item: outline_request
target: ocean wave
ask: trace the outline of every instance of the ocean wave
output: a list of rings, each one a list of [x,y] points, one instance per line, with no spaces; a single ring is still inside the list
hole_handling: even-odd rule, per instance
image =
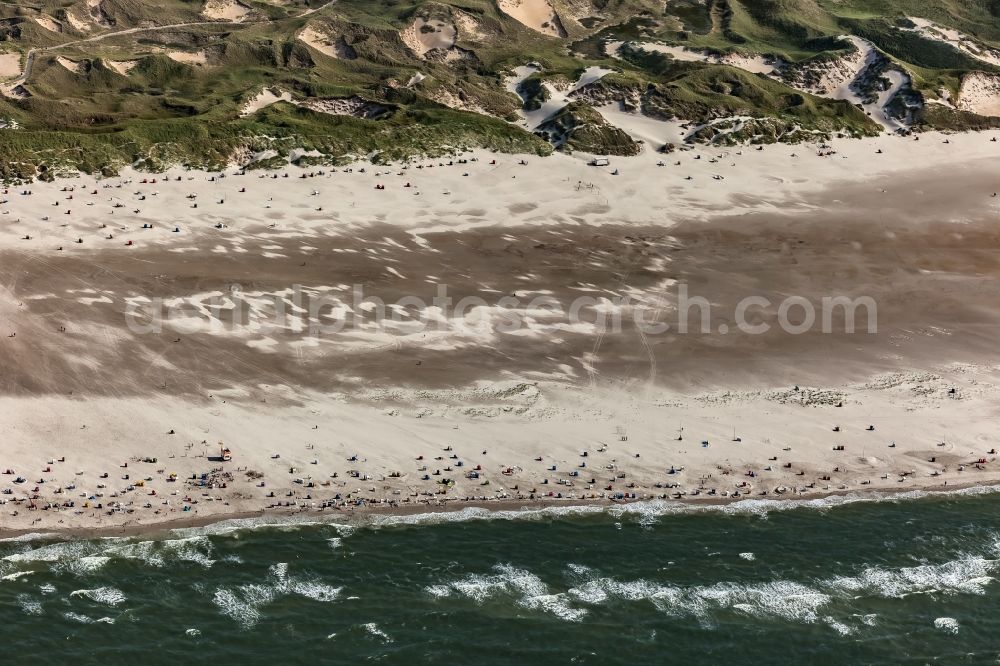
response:
[[[20,571],[16,571],[10,574],[4,575],[0,578],[0,580],[9,581],[15,581],[21,578],[30,575],[36,572],[29,570],[22,570]]]
[[[92,624],[97,623],[110,624],[114,624],[115,622],[114,618],[108,617],[92,618],[88,616],[72,612],[64,612],[63,617],[71,621],[83,624]]]
[[[581,621],[589,612],[585,606],[602,606],[613,600],[631,602],[646,601],[662,612],[679,617],[687,616],[696,618],[705,625],[712,625],[719,611],[735,611],[755,617],[770,616],[783,619],[809,623],[817,621],[819,609],[830,602],[830,596],[815,588],[791,581],[778,581],[750,584],[723,582],[705,586],[681,587],[644,580],[620,581],[607,577],[599,577],[582,580],[565,592],[554,592],[534,573],[505,564],[495,565],[491,574],[474,574],[446,583],[426,587],[425,591],[436,598],[463,597],[480,604],[492,599],[509,598],[521,607],[542,611],[568,621]],[[577,567],[571,572],[578,577],[596,573],[586,567]]]
[[[111,557],[100,555],[89,555],[62,561],[56,570],[65,570],[77,576],[82,576],[95,573],[100,570],[111,561]]]
[[[854,576],[840,576],[826,580],[823,585],[831,589],[857,595],[871,595],[900,598],[913,594],[940,592],[950,594],[984,594],[986,586],[995,579],[990,575],[998,569],[998,561],[978,556],[966,555],[954,560],[939,564],[897,568],[875,567],[866,568]]]
[[[940,630],[953,634],[957,634],[960,628],[960,625],[956,619],[948,617],[939,617],[934,620],[934,627]]]
[[[365,631],[371,635],[380,639],[387,643],[392,643],[393,639],[375,623],[368,623],[361,626]],[[332,636],[328,636],[329,639]]]
[[[195,563],[209,569],[214,563],[214,547],[207,536],[201,535],[182,538],[153,541],[149,540],[127,543],[116,546],[106,551],[116,557],[141,561],[148,565],[160,568],[165,566],[170,562],[178,561]]]
[[[26,533],[20,535],[4,538],[0,538],[0,543],[29,543],[39,541],[52,540],[64,538],[58,533]]]
[[[36,599],[27,594],[19,594],[16,599],[23,612],[28,615],[39,616],[44,614],[42,603]]]
[[[221,613],[234,620],[245,629],[249,629],[260,621],[263,608],[283,596],[295,595],[321,602],[331,602],[339,598],[343,588],[331,586],[313,578],[307,578],[289,575],[289,565],[285,563],[276,563],[269,568],[267,578],[264,582],[239,585],[233,588],[218,588],[213,594],[213,601]]]
[[[86,556],[100,555],[106,547],[104,540],[90,541],[77,540],[79,541],[63,541],[45,545],[35,548],[29,548],[11,553],[3,556],[5,562],[18,563],[57,562],[75,560]]]
[[[571,596],[589,605],[601,605],[612,599],[631,602],[647,601],[659,610],[673,616],[691,616],[710,626],[719,612],[732,610],[754,617],[770,616],[787,620],[808,623],[817,622],[818,610],[830,602],[830,595],[805,584],[784,580],[747,584],[724,582],[700,586],[682,587],[660,584],[643,580],[625,582],[603,577],[588,581],[568,591]]]
[[[567,564],[568,590],[554,590],[535,573],[507,564],[496,564],[490,573],[464,575],[454,580],[424,587],[425,593],[438,599],[465,598],[481,605],[489,600],[508,599],[520,607],[542,611],[565,620],[575,621],[584,618],[593,608],[625,603],[646,602],[661,612],[674,617],[694,619],[707,628],[716,626],[727,613],[807,624],[823,623],[841,635],[851,634],[859,627],[876,626],[877,614],[852,615],[848,618],[837,618],[834,611],[852,605],[860,598],[902,598],[908,595],[929,593],[982,595],[993,581],[1000,562],[980,554],[965,552],[946,562],[903,567],[868,566],[853,574],[799,581],[781,579],[750,582],[723,581],[699,585],[681,585],[644,579],[622,580],[603,575],[593,568],[577,564]],[[998,546],[992,535],[984,551],[995,552]]]
[[[207,536],[196,536],[187,538],[137,541],[133,538],[108,538],[85,541],[65,541],[47,544],[37,547],[29,547],[4,555],[2,560],[5,565],[19,565],[47,563],[54,572],[64,572],[80,577],[92,575],[105,568],[112,560],[121,559],[138,560],[149,566],[160,568],[174,562],[192,562],[207,568],[214,564],[214,548]],[[6,575],[18,575],[16,571]]]
[[[830,616],[824,616],[823,621],[842,636],[850,635],[854,630],[849,626]]]
[[[76,590],[70,593],[69,597],[82,597],[90,600],[94,602],[112,606],[117,606],[126,601],[126,597],[122,591],[113,587],[106,586],[92,589],[84,589]]]
[[[431,595],[440,598],[455,596],[462,596],[479,603],[498,597],[508,597],[524,608],[543,611],[565,620],[578,621],[587,615],[587,610],[571,607],[567,593],[552,594],[546,584],[537,576],[527,571],[505,564],[494,566],[492,574],[478,575],[474,574],[443,585],[431,586],[425,589]]]
[[[232,536],[242,531],[267,529],[292,530],[310,526],[328,524],[327,521],[299,516],[259,516],[261,517],[237,518],[226,519],[198,527],[175,528],[171,530],[171,533],[181,538],[214,536],[219,537]]]

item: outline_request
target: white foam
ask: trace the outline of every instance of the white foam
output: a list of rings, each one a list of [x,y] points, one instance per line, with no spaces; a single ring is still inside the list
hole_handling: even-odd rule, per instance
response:
[[[823,620],[826,624],[843,636],[853,633],[853,629],[847,625],[830,616],[825,616]]]
[[[116,606],[126,601],[125,594],[116,588],[106,586],[97,588],[76,590],[70,593],[69,597],[84,597],[94,602],[112,606]]]
[[[17,595],[17,600],[23,612],[28,615],[43,615],[44,613],[42,605],[40,601],[26,594]]]
[[[368,623],[362,626],[371,635],[379,638],[388,643],[393,642],[393,639],[381,629],[380,629],[376,623]]]
[[[103,623],[106,624],[114,624],[115,620],[109,617],[103,617],[95,619],[88,616],[72,612],[67,612],[63,614],[66,619],[83,624]]]
[[[84,556],[77,559],[66,562],[65,568],[76,576],[85,575],[93,573],[103,568],[109,562],[111,558],[106,556]]]
[[[494,574],[478,575],[474,574],[447,584],[427,587],[426,591],[433,596],[440,598],[455,596],[463,596],[480,604],[492,598],[503,596],[513,598],[517,604],[525,608],[546,612],[568,621],[579,621],[587,614],[586,610],[569,606],[567,593],[552,594],[539,577],[525,570],[506,564],[494,566]]]
[[[214,592],[213,601],[223,614],[229,616],[245,628],[250,628],[260,620],[263,608],[282,596],[294,594],[320,602],[329,602],[337,600],[343,588],[331,586],[314,579],[306,579],[289,575],[289,565],[285,563],[278,563],[270,566],[268,578],[262,583],[240,585],[234,589],[220,588]]]
[[[57,539],[62,537],[57,533],[27,533],[17,536],[4,538],[0,539],[0,543],[18,543],[22,542],[27,543],[37,541]]]
[[[126,559],[138,560],[150,566],[160,568],[166,566],[170,562],[182,561],[195,563],[207,568],[211,567],[214,563],[214,548],[207,536],[197,535],[189,537],[156,541],[146,540],[117,544],[107,549],[106,554],[115,557]]]
[[[997,570],[998,561],[976,556],[967,555],[958,559],[939,564],[894,569],[878,567],[867,568],[857,575],[836,577],[825,581],[823,585],[830,589],[857,595],[873,595],[900,598],[913,594],[940,592],[948,594],[962,593],[984,595],[986,585],[993,581],[991,574]]]
[[[6,575],[2,576],[0,580],[9,581],[15,581],[22,577],[35,573],[34,571],[26,570],[24,571],[17,571],[13,573]]]
[[[952,634],[957,634],[960,628],[960,625],[956,619],[948,617],[942,617],[934,619],[934,628],[945,631]]]

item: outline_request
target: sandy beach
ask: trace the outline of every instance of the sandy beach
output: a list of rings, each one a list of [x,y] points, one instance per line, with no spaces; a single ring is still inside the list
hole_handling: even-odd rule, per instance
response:
[[[995,484],[1000,370],[993,335],[1000,313],[998,242],[1000,131],[735,148],[699,147],[663,155],[651,150],[595,168],[584,155],[541,157],[478,153],[406,164],[209,173],[182,170],[99,179],[85,176],[8,187],[0,200],[0,389],[2,527],[14,531],[153,529],[159,524],[243,515],[498,506],[667,499],[707,502]],[[818,303],[825,297],[871,298],[877,305],[877,331],[847,331],[845,316],[834,314],[831,331],[779,331],[777,303],[792,296]],[[711,305],[705,330],[679,332],[680,286]],[[751,317],[770,332],[750,334],[736,326],[736,307],[749,296],[768,300]],[[464,312],[444,310],[432,301],[443,284],[452,300],[481,299]],[[637,311],[671,327],[652,336],[634,322]],[[575,319],[564,308],[582,296],[591,299]],[[358,285],[387,312],[357,298]],[[622,321],[613,331],[601,326],[608,316]]]

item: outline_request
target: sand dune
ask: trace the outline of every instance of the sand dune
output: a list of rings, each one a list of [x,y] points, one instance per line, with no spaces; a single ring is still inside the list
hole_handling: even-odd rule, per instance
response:
[[[530,111],[520,110],[519,114],[523,117],[523,123],[528,130],[533,130],[570,103],[572,96],[611,73],[612,70],[597,66],[592,66],[585,69],[578,80],[567,87],[560,89],[550,82],[543,83],[548,93],[548,99],[541,104],[540,108]],[[527,78],[540,71],[535,65],[526,65],[514,68],[513,75],[506,80],[506,89],[524,99],[521,92],[521,86]]]
[[[35,22],[47,30],[54,32],[61,33],[63,30],[62,26],[59,22],[48,16],[44,15],[39,16],[34,18]]]
[[[204,51],[193,52],[177,51],[170,51],[165,54],[171,59],[180,63],[196,65],[203,65],[207,63],[207,57]]]
[[[868,68],[874,65],[879,57],[877,50],[870,42],[855,36],[843,36],[857,48],[854,53],[842,58],[825,62],[815,66],[812,73],[819,75],[809,79],[809,85],[799,82],[798,89],[819,96],[845,100],[861,106],[872,119],[888,131],[893,131],[905,127],[905,123],[891,116],[886,112],[885,107],[902,88],[909,84],[909,75],[896,68],[890,68],[882,74],[891,81],[890,87],[880,93],[874,102],[865,103],[858,90],[858,85]],[[781,77],[782,70],[788,68],[786,63],[759,55],[753,56],[733,53],[720,56],[704,51],[693,50],[682,46],[661,44],[652,42],[627,42],[630,46],[651,52],[668,54],[679,60],[734,66],[752,73],[763,74],[795,87],[797,82]],[[608,42],[607,54],[617,56],[625,42]]]
[[[131,71],[139,62],[138,60],[117,61],[115,60],[106,60],[104,63],[123,76],[127,76]]]
[[[78,62],[62,57],[57,57],[56,62],[64,68],[75,74],[83,74],[85,66],[82,62]]]
[[[455,24],[461,38],[469,41],[481,41],[487,38],[487,34],[483,31],[479,22],[475,17],[463,11],[457,9],[453,9],[452,14]]]
[[[457,30],[454,24],[439,20],[426,20],[419,16],[414,22],[400,33],[401,38],[406,45],[419,56],[423,57],[430,51],[434,50],[447,51],[455,46],[457,35]]]
[[[916,27],[912,29],[930,39],[946,43],[980,61],[994,65],[1000,66],[1000,49],[989,47],[969,36],[958,31],[940,26],[926,19],[915,17],[907,17]]]
[[[566,37],[566,33],[560,21],[551,4],[546,0],[498,0],[498,7],[506,14],[531,29],[546,35],[557,37]]]
[[[327,56],[334,58],[340,57],[336,44],[332,43],[330,37],[311,26],[307,26],[298,34],[298,38],[312,48]]]
[[[292,95],[287,91],[278,90],[277,94],[271,89],[265,88],[245,104],[240,113],[240,117],[245,117],[250,115],[279,101],[292,102]]]
[[[93,27],[92,24],[85,20],[78,17],[71,11],[66,11],[66,19],[72,28],[78,32],[87,32],[91,31]]]
[[[668,54],[680,61],[690,61],[729,65],[754,73],[772,74],[780,64],[771,59],[756,55],[745,55],[736,53],[726,54],[721,56],[680,46],[663,44],[652,42],[628,42],[632,46],[650,52]],[[608,53],[616,55],[625,42],[611,42],[607,48]]]
[[[382,109],[382,107],[357,97],[343,98],[312,98],[301,100],[295,100],[288,91],[265,89],[246,103],[241,111],[240,116],[245,117],[280,101],[286,102],[322,113],[347,116],[366,117]]]
[[[985,116],[1000,116],[1000,76],[978,72],[967,73],[963,78],[958,100],[958,107]]]
[[[208,0],[205,4],[202,10],[202,15],[209,19],[231,21],[237,21],[243,19],[246,15],[250,13],[250,8],[235,0]]]

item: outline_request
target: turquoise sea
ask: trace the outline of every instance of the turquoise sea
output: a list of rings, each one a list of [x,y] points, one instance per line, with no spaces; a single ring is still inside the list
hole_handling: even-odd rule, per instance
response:
[[[353,526],[323,523],[266,525],[240,520],[161,536],[67,541],[37,536],[0,542],[0,634],[7,654],[21,663],[169,664],[192,663],[577,664],[996,663],[1000,652],[1000,491],[980,489],[956,494],[881,500],[833,499],[800,504],[749,501],[724,507],[685,507],[658,503],[613,507],[491,513],[481,510],[397,518],[375,517]]]

